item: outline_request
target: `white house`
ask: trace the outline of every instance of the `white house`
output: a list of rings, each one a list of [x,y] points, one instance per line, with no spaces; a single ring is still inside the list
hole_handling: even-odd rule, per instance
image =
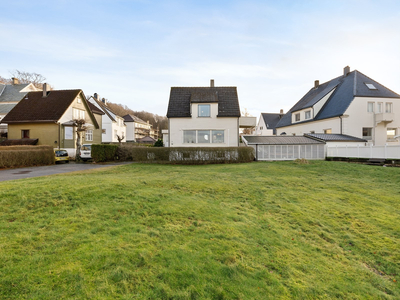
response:
[[[276,135],[276,126],[277,124],[284,114],[282,108],[280,112],[281,113],[261,113],[260,116],[258,123],[255,129],[254,135],[267,136]]]
[[[17,78],[12,78],[12,84],[0,84],[0,134],[7,132],[7,124],[2,124],[1,122],[4,117],[17,105],[20,100],[24,98],[26,94],[32,91],[40,91],[32,83],[26,84],[20,84]]]
[[[214,87],[214,80],[211,80],[210,87],[172,87],[171,90],[167,114],[169,130],[167,140],[170,147],[218,147],[239,146],[239,125],[240,111],[237,91],[237,87]]]
[[[128,114],[123,117],[126,125],[126,141],[129,142],[135,142],[139,139],[143,138],[147,136],[151,136],[151,129],[152,125],[136,116],[129,114]]]
[[[107,105],[106,98],[101,100],[97,93],[95,93],[94,96],[90,96],[88,99],[89,103],[91,103],[101,110],[105,113],[102,117],[102,142],[108,143],[113,142],[118,142],[118,137],[124,137],[123,142],[127,141],[126,140],[126,126],[124,122],[124,117],[119,116],[110,109]]]
[[[320,85],[317,79],[313,88],[290,109],[281,119],[276,126],[277,135],[302,135],[306,133],[344,134],[367,140],[372,145],[398,144],[400,142],[395,137],[400,132],[400,95],[356,70],[350,72],[350,67],[344,67],[344,74]]]

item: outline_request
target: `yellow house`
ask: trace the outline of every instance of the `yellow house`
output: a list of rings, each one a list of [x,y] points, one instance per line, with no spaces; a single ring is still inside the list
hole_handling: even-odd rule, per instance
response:
[[[76,120],[85,120],[85,131],[81,133],[81,143],[91,144],[101,143],[101,125],[103,112],[87,102],[86,98],[82,90],[78,89],[74,90],[48,90],[45,83],[43,91],[29,92],[7,115],[1,122],[8,124],[8,139],[38,139],[38,145],[49,145],[59,149],[66,149],[71,157],[75,157],[76,151],[77,131]]]

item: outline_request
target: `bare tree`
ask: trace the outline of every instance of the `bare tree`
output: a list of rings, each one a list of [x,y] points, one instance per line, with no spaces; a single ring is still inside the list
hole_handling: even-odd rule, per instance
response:
[[[122,142],[125,138],[125,137],[122,133],[122,136],[116,135],[118,141],[121,146]]]
[[[250,135],[253,133],[254,129],[254,127],[250,127],[252,128],[244,128],[242,131],[243,134]],[[247,108],[244,108],[244,111],[242,111],[242,116],[247,117],[251,116],[252,115],[248,112]]]
[[[85,125],[86,121],[83,119],[75,119],[73,120],[76,127],[77,138],[76,143],[76,160],[80,161],[80,157],[79,155],[81,148],[81,141],[82,133],[86,131],[87,127]]]

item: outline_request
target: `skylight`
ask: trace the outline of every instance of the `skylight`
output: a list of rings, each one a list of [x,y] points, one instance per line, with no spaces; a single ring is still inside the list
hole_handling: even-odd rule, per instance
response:
[[[365,83],[366,86],[371,90],[377,90],[377,89],[373,84],[369,83]]]

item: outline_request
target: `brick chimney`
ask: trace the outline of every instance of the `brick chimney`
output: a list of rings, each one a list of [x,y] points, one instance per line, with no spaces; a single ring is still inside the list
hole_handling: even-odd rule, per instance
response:
[[[315,80],[314,87],[314,88],[318,88],[319,84],[319,80]]]
[[[43,98],[47,97],[50,90],[50,88],[48,84],[47,83],[43,83]]]
[[[211,79],[210,82],[210,87],[215,87],[214,84],[214,79]]]
[[[12,80],[12,84],[15,85],[19,84],[19,82],[18,78],[13,77]]]
[[[344,74],[342,75],[347,76],[348,74],[349,72],[350,74],[350,67],[348,66],[347,65],[344,69]]]

